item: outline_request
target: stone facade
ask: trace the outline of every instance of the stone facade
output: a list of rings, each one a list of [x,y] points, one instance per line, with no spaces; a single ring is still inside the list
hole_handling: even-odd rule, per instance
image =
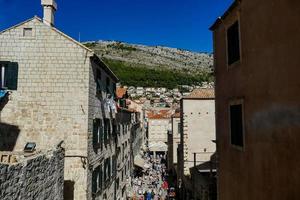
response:
[[[190,199],[193,192],[191,177],[191,167],[202,164],[206,162],[210,161],[211,156],[215,153],[216,149],[216,145],[213,141],[215,140],[215,112],[214,89],[195,89],[190,95],[185,97],[181,99],[180,106],[180,116],[181,132],[180,141],[181,145],[178,152],[178,180],[178,184],[181,184],[180,199],[184,200],[186,199]]]
[[[115,90],[115,84],[118,80],[106,65],[90,50],[53,27],[46,25],[39,18],[35,17],[20,24],[0,32],[0,55],[1,67],[9,67],[14,64],[16,70],[14,75],[17,79],[16,87],[12,89],[8,88],[10,93],[7,102],[1,107],[0,114],[1,118],[0,127],[0,150],[22,150],[26,142],[35,142],[38,150],[47,149],[64,139],[66,152],[65,165],[65,199],[83,200],[92,198],[92,176],[94,169],[104,164],[105,160],[112,162],[112,158],[115,153],[115,146],[112,136],[112,127],[115,115],[112,109],[114,103],[111,99]],[[94,145],[94,120],[100,120],[102,124],[106,121],[108,139],[104,149]],[[107,199],[112,199],[114,192],[113,182],[100,190],[107,196]]]
[[[161,141],[165,143],[167,143],[167,134],[170,127],[170,118],[149,118],[148,121],[148,142],[151,143],[155,143]]]
[[[28,157],[24,157],[24,153],[22,160],[20,155],[13,155],[15,152],[0,152],[0,156],[3,157],[4,155],[8,156],[14,156],[16,160],[14,163],[6,163],[0,162],[0,199],[3,200],[19,199],[34,200],[63,200],[64,172],[64,150],[59,147],[53,151],[41,152]]]
[[[167,155],[168,161],[168,169],[173,175],[175,174],[177,170],[178,150],[180,142],[180,133],[181,129],[180,118],[180,113],[175,113],[171,118],[171,126],[172,128],[170,132],[169,130],[168,137],[168,157]]]

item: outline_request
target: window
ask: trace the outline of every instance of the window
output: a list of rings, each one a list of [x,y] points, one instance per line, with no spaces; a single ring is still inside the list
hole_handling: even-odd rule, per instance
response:
[[[98,184],[98,190],[102,191],[103,185],[103,169],[101,164],[99,167],[99,172],[98,181],[99,179]]]
[[[181,123],[178,123],[178,134],[180,134],[181,130]]]
[[[109,93],[110,93],[110,80],[108,76],[106,79],[106,92]]]
[[[101,70],[100,69],[96,69],[96,88],[97,92],[100,92],[101,90]]]
[[[111,168],[110,170],[111,166],[110,161],[111,163],[110,158],[107,158],[105,161],[105,168],[104,179],[107,185],[109,181],[111,174],[110,176],[111,172]]]
[[[18,80],[18,64],[16,63],[10,62],[6,62],[4,63],[0,63],[0,88],[4,89],[13,90],[17,90]]]
[[[112,176],[115,176],[116,174],[116,155],[113,155],[112,158]]]
[[[124,161],[124,156],[125,158],[124,154],[125,156],[124,151],[125,153],[124,142],[122,145],[122,161]]]
[[[98,175],[96,170],[95,169],[92,173],[92,192],[94,195],[97,191],[97,175]]]
[[[230,124],[231,140],[231,144],[237,146],[243,147],[244,145],[244,133],[243,124],[243,109],[242,104],[233,104],[235,105],[230,105]]]
[[[118,133],[117,127],[118,127],[115,119],[113,119],[112,122],[112,132],[115,138],[117,135],[117,131]]]
[[[236,22],[227,29],[227,59],[228,65],[230,65],[234,63],[239,60],[240,60],[240,46],[239,29],[239,24],[237,20]]]
[[[94,169],[94,171],[92,173],[92,193],[95,194],[100,191],[102,190],[102,165],[101,165]]]
[[[104,138],[106,144],[108,141],[109,141],[111,132],[110,121],[108,118],[105,118],[104,121]]]
[[[26,37],[32,37],[33,36],[32,29],[33,28],[24,28],[23,31],[23,36]]]
[[[103,146],[103,131],[102,120],[100,119],[94,119],[93,124],[93,142],[94,148],[101,148],[102,150]]]

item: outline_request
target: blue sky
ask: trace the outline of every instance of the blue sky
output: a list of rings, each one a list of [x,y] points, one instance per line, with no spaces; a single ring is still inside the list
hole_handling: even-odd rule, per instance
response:
[[[55,17],[55,26],[62,31],[76,39],[81,35],[81,41],[100,40],[114,40],[147,45],[159,45],[179,48],[201,52],[212,52],[212,35],[208,28],[218,16],[222,15],[225,10],[229,7],[233,0],[57,0],[58,8]],[[36,15],[42,17],[42,8],[40,4],[40,0],[0,0],[0,30],[4,29],[23,21]]]

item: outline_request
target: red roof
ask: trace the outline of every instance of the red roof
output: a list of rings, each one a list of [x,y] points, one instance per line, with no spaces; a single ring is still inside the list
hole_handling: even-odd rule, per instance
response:
[[[124,98],[122,97],[126,94],[127,90],[128,89],[124,88],[118,87],[116,90],[117,99],[118,97],[119,99]]]
[[[151,119],[169,119],[171,117],[172,111],[170,110],[158,110],[156,111],[152,110],[153,111],[149,111],[147,114],[148,118]]]
[[[194,89],[191,93],[190,95],[183,97],[183,99],[199,99],[197,98],[202,99],[214,99],[215,97],[214,93],[214,89],[212,88],[202,88],[198,89]]]

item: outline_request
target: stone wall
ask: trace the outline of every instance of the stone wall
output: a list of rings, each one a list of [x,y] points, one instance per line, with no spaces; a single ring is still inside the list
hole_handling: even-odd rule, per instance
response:
[[[64,169],[64,151],[62,148],[58,148],[58,149],[44,153],[38,154],[19,162],[16,164],[0,164],[0,199],[3,200],[19,199],[34,200],[63,200]]]
[[[0,61],[4,61],[16,63],[18,67],[17,90],[11,90],[8,101],[1,110],[0,135],[0,150],[9,151],[17,151],[22,150],[27,142],[35,142],[38,150],[51,148],[61,140],[65,140],[65,148],[67,157],[65,161],[65,178],[66,180],[75,182],[74,188],[75,200],[82,200],[86,199],[87,187],[87,171],[83,163],[86,162],[87,152],[88,124],[88,103],[90,59],[92,53],[57,30],[44,24],[42,21],[35,17],[33,19],[0,33]],[[24,36],[24,30],[32,27],[32,36]],[[2,138],[6,138],[5,142]]]
[[[190,175],[190,168],[194,166],[194,152],[197,152],[196,157],[196,161],[198,165],[204,162],[209,161],[211,156],[216,150],[216,146],[213,140],[215,140],[215,101],[210,99],[201,99],[203,100],[195,99],[183,99],[182,108],[183,117],[182,115],[183,124],[182,122],[183,138],[182,142],[184,145],[183,151],[184,159],[184,175]]]

